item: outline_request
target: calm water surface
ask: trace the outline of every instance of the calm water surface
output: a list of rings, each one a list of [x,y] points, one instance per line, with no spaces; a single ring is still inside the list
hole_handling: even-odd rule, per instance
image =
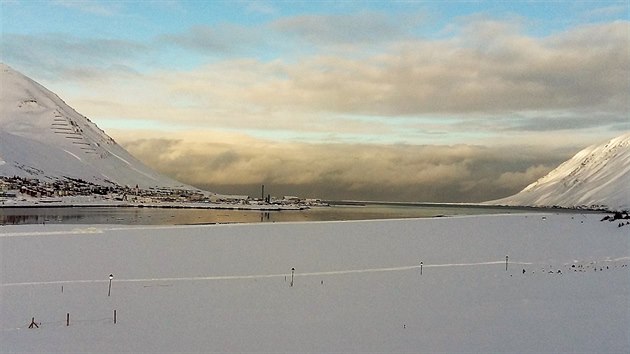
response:
[[[340,205],[328,207],[318,207],[300,211],[275,211],[269,212],[238,210],[184,209],[139,208],[119,207],[38,208],[0,208],[0,224],[31,224],[52,223],[75,224],[114,224],[137,225],[171,225],[194,224],[275,222],[361,220],[408,218],[421,218],[441,216],[520,213],[536,211],[537,209],[496,207],[428,205],[391,205],[370,204],[359,206]]]

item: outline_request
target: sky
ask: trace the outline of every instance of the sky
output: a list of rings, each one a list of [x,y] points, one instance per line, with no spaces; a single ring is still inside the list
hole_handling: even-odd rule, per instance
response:
[[[258,196],[262,183],[273,196],[294,195],[307,198],[438,202],[480,202],[515,194],[588,145],[600,143],[630,130],[630,1],[116,1],[78,0],[22,1],[0,0],[0,60],[47,87],[113,137],[116,141],[148,165],[183,182],[218,193]]]

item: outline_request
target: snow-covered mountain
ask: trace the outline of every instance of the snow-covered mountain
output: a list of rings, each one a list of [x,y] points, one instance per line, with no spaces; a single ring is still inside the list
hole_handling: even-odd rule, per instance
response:
[[[590,146],[579,152],[575,156],[527,187],[517,194],[503,199],[487,202],[493,204],[539,206],[586,207],[598,206],[613,210],[630,210],[630,132],[602,144]]]
[[[67,177],[80,179],[102,185],[140,186],[142,188],[156,187],[190,189],[194,188],[157,173],[136,159],[88,119],[74,110],[56,95],[41,85],[4,64],[0,63],[0,176],[12,176],[36,178],[42,181],[60,180]]]

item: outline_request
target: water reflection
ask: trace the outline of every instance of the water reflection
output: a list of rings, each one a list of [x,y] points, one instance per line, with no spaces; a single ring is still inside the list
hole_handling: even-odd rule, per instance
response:
[[[500,214],[530,211],[532,209],[497,208],[461,206],[428,206],[366,205],[364,206],[339,206],[316,208],[297,211],[264,211],[193,209],[128,208],[114,207],[66,208],[0,208],[0,225],[60,223],[67,224],[107,224],[152,225],[205,224],[228,223],[249,223],[319,221],[358,220],[431,217],[449,215],[457,215]]]

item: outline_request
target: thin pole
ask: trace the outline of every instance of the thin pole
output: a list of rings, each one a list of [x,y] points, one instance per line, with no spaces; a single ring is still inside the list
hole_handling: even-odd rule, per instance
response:
[[[69,326],[70,318],[70,314],[68,313],[67,312],[66,325]]]
[[[108,294],[108,298],[111,294],[111,287],[113,276],[113,274],[110,274],[109,277],[109,283]]]
[[[113,312],[113,319],[115,325],[117,321],[117,312],[115,309]]]
[[[507,254],[505,258],[506,260],[506,271],[508,271],[508,258]]]
[[[290,287],[293,287],[294,281],[294,276],[295,268],[292,268],[291,278]]]
[[[420,273],[422,276],[423,272],[423,262],[420,262]]]

